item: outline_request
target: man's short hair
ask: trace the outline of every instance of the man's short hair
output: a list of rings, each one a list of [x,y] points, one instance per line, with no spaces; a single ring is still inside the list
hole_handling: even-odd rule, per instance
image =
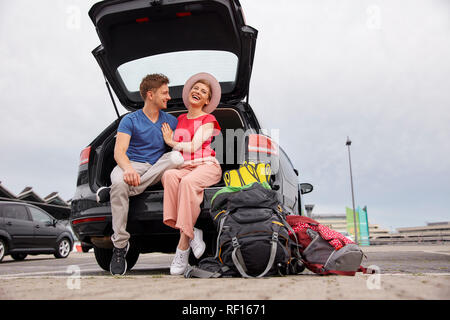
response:
[[[159,88],[164,84],[169,84],[169,80],[165,75],[161,74],[150,74],[146,76],[145,76],[141,82],[140,87],[140,94],[144,101],[146,100],[146,96],[147,92],[151,90],[155,90]]]

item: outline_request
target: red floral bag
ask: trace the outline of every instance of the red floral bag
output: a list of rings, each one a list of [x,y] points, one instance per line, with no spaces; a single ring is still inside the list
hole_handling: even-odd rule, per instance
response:
[[[289,215],[285,218],[292,229],[289,233],[290,238],[299,244],[299,251],[303,262],[306,267],[313,272],[324,275],[331,274],[347,275],[352,276],[359,271],[365,273],[372,273],[372,271],[365,268],[360,265],[362,261],[364,254],[358,246],[352,241],[340,233],[327,227],[308,217],[302,216]]]

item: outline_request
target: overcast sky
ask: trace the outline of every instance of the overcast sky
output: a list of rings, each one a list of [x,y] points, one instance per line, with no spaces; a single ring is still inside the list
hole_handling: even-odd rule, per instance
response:
[[[450,0],[340,0],[287,0],[283,1],[241,0],[247,23],[259,31],[250,94],[250,103],[264,128],[280,130],[280,143],[300,173],[300,181],[314,184],[314,192],[304,196],[306,203],[315,204],[314,213],[344,213],[346,206],[352,207],[347,148],[344,144],[348,135],[352,141],[351,151],[356,205],[368,206],[369,222],[387,228],[423,225],[427,222],[450,221],[449,203],[450,190]],[[47,1],[0,1],[0,182],[15,194],[30,185],[41,198],[56,190],[66,200],[74,196],[80,151],[116,118],[99,68],[90,52],[100,43],[87,13],[94,1],[79,0]]]

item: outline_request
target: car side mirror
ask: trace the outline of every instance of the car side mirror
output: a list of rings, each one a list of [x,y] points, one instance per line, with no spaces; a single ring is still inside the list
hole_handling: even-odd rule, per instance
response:
[[[300,186],[300,190],[301,194],[305,194],[309,193],[313,191],[313,185],[309,183],[301,183]]]

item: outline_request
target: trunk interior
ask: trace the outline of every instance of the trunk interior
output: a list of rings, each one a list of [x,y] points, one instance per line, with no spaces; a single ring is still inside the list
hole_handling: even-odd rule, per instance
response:
[[[244,143],[245,139],[239,139],[233,136],[233,142],[227,140],[225,131],[228,129],[241,129],[245,132],[245,126],[239,111],[233,108],[217,108],[213,113],[222,129],[223,147],[213,139],[212,145],[216,152],[216,157],[221,164],[222,169],[222,173],[231,169],[237,169],[244,159],[244,154],[245,148]],[[96,152],[96,178],[94,184],[94,190],[101,186],[107,186],[111,185],[110,174],[116,165],[114,158],[114,151],[116,130],[107,137],[100,146],[95,148]],[[146,190],[163,190],[162,183],[157,183],[156,185],[151,186]],[[188,111],[184,109],[182,110],[168,112],[176,117]],[[214,187],[225,186],[223,179]],[[168,147],[167,151],[171,151]]]

